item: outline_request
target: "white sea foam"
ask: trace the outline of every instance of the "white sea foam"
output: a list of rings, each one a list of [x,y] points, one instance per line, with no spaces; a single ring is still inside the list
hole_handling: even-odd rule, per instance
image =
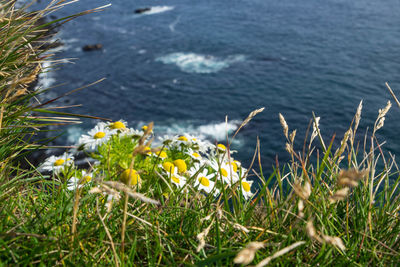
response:
[[[169,26],[169,30],[170,28],[171,32],[175,32],[175,28],[177,24],[178,24],[180,20],[180,16],[179,15],[175,21],[173,21]]]
[[[81,135],[85,133],[85,131],[81,128],[76,126],[72,126],[67,128],[67,142],[70,144],[76,144],[78,141]]]
[[[51,63],[47,62],[43,62],[45,63],[42,63],[43,72],[38,75],[38,80],[35,90],[42,89],[47,89],[51,87],[56,81],[54,77],[53,78],[54,74],[51,72],[50,67]]]
[[[204,55],[193,53],[188,53],[176,52],[178,53],[173,53],[163,56],[156,58],[156,62],[161,62],[165,64],[174,64],[178,66],[182,71],[190,73],[199,73],[203,74],[210,73],[215,73],[225,68],[228,68],[232,63],[240,62],[245,60],[245,55],[237,55],[229,56],[225,59],[221,59],[210,55]]]
[[[142,13],[144,15],[149,15],[161,13],[168,11],[170,11],[174,9],[176,7],[172,6],[153,6],[155,7],[151,7],[150,10]]]
[[[239,121],[234,120],[227,123],[223,122],[219,122],[207,124],[196,126],[189,122],[177,123],[173,123],[168,125],[164,125],[156,124],[154,130],[156,134],[160,136],[165,135],[174,135],[187,133],[198,137],[202,139],[207,139],[213,142],[216,141],[222,141],[226,139],[226,134],[231,134],[237,129],[240,123]]]

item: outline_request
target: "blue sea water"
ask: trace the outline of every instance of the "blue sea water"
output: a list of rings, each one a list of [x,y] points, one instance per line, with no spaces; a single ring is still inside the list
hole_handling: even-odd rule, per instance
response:
[[[264,168],[271,168],[277,155],[284,163],[288,158],[278,114],[283,113],[291,130],[298,129],[297,142],[301,148],[312,112],[321,117],[320,128],[323,136],[329,139],[334,134],[340,140],[350,124],[359,103],[363,99],[363,111],[359,134],[363,135],[368,128],[372,128],[379,109],[392,99],[384,84],[388,82],[400,96],[400,0],[377,1],[371,0],[305,0],[220,0],[189,1],[179,0],[157,1],[119,1],[85,0],[68,6],[53,14],[60,17],[112,2],[112,6],[101,12],[81,17],[63,25],[57,37],[65,44],[57,58],[76,58],[73,64],[58,65],[58,70],[47,75],[58,84],[67,83],[56,88],[53,93],[60,94],[105,77],[105,81],[65,98],[71,104],[84,104],[71,111],[118,120],[122,118],[135,128],[154,120],[157,134],[184,132],[197,133],[213,141],[224,141],[226,128],[233,132],[240,122],[254,109],[265,107],[265,111],[254,118],[239,134],[232,148],[239,151],[238,157],[248,164],[252,157],[258,135],[261,143],[261,155]],[[385,151],[400,154],[400,140],[397,133],[400,128],[399,107],[393,106],[381,131],[380,140],[386,140]],[[80,133],[92,127],[93,121],[82,125],[70,127],[66,135],[72,143]],[[103,43],[103,51],[82,52],[82,45]],[[134,9],[152,6],[151,13],[135,15]],[[227,115],[230,123],[224,124]]]

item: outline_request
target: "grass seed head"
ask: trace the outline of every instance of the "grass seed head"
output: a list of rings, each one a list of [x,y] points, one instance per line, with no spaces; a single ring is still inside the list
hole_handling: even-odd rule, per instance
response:
[[[338,184],[339,186],[348,187],[354,187],[358,186],[358,181],[359,181],[365,177],[366,173],[366,171],[358,171],[354,169],[349,169],[351,170],[341,170],[338,177]]]
[[[287,124],[282,114],[280,112],[279,115],[280,123],[283,129],[284,134],[287,139],[289,138],[288,135],[288,133],[289,129]]]
[[[262,248],[264,248],[265,244],[262,242],[251,242],[243,249],[238,253],[234,259],[234,263],[236,264],[240,264],[247,265],[251,263],[253,261],[256,251]]]
[[[345,187],[343,188],[338,190],[329,198],[332,204],[333,203],[337,201],[341,201],[345,199],[348,195],[350,189],[348,188],[350,187]]]
[[[346,250],[346,247],[341,239],[341,238],[334,236],[335,237],[329,236],[324,235],[323,238],[323,240],[327,243],[339,248],[339,249],[343,251]]]

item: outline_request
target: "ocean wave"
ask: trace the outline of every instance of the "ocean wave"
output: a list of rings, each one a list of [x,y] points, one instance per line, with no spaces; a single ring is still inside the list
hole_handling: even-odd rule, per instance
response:
[[[35,87],[35,90],[39,90],[46,89],[50,88],[56,81],[56,80],[53,76],[55,75],[50,71],[51,63],[49,62],[43,62],[42,64],[42,68],[44,71],[39,74],[38,77],[37,81],[38,81]]]
[[[156,62],[161,62],[165,64],[174,64],[179,67],[182,71],[190,73],[199,73],[204,74],[211,73],[215,73],[225,68],[228,68],[232,63],[240,62],[245,60],[245,55],[237,55],[229,56],[224,59],[217,58],[213,56],[209,55],[204,55],[193,53],[186,53],[176,52],[178,53],[173,53],[163,56],[156,58]]]
[[[142,15],[149,15],[161,13],[168,11],[170,11],[174,9],[176,7],[172,6],[153,6],[155,7],[151,7],[149,11],[143,12]]]
[[[196,126],[189,122],[175,123],[164,125],[156,124],[154,130],[156,135],[162,136],[163,135],[174,135],[187,133],[198,137],[202,139],[207,139],[211,141],[221,141],[226,140],[226,136],[231,134],[240,126],[240,121],[232,120],[227,123],[223,122],[217,122]]]

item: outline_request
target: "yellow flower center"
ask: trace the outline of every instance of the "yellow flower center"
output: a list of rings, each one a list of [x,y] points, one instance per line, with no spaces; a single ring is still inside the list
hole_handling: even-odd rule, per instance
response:
[[[146,126],[145,124],[141,129],[144,131],[146,131],[148,128],[147,124]]]
[[[140,176],[137,172],[136,170],[132,169],[126,169],[120,176],[120,180],[124,183],[128,185],[137,185],[137,184],[140,180]]]
[[[203,186],[208,187],[209,187],[210,183],[208,179],[205,177],[200,177],[198,180]]]
[[[223,168],[221,168],[221,175],[225,177],[228,177],[228,172]]]
[[[64,164],[65,160],[63,159],[59,159],[54,162],[54,166],[60,166]]]
[[[96,139],[99,139],[104,138],[106,134],[104,133],[106,132],[100,132],[102,131],[98,132],[93,136],[95,140]]]
[[[247,182],[243,181],[242,184],[242,186],[245,192],[250,192],[250,184]]]
[[[184,160],[180,159],[178,159],[173,162],[176,167],[178,168],[178,172],[181,173],[183,173],[187,171],[187,166]]]
[[[237,172],[238,168],[237,164],[235,162],[231,162],[232,168],[234,172]]]
[[[174,171],[174,167],[175,168],[174,164],[170,162],[164,162],[162,165],[165,171],[171,173],[175,172]]]
[[[163,159],[167,158],[167,153],[164,151],[160,151],[156,154],[161,158]]]
[[[195,138],[191,138],[193,139],[191,140],[196,142],[198,140]]]
[[[86,182],[90,182],[92,178],[91,176],[87,175],[83,177],[83,180]]]
[[[188,141],[187,137],[183,136],[180,136],[178,139],[178,140],[187,142]]]
[[[118,121],[113,123],[109,126],[113,129],[125,129],[126,127],[124,123],[120,121]]]
[[[192,156],[196,158],[200,158],[201,157],[198,153],[194,152],[193,151]]]
[[[226,149],[225,145],[221,144],[218,144],[217,147],[222,150],[225,151]]]
[[[171,178],[172,180],[173,181],[178,184],[180,183],[179,177],[178,179],[176,176],[172,176]]]

